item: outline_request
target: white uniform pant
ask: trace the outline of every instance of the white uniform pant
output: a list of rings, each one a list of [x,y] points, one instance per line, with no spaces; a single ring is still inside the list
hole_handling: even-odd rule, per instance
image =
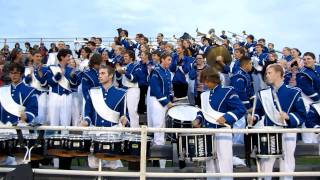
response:
[[[150,87],[148,87],[146,99],[147,117],[147,126],[149,127],[153,127],[151,117],[152,112],[151,109],[150,93]]]
[[[129,118],[130,118],[130,127],[137,128],[139,127],[139,116],[137,110],[138,110],[138,106],[140,98],[140,89],[138,88],[129,88],[127,91],[126,95]]]
[[[283,153],[284,157],[279,159],[280,161],[280,172],[294,172],[295,168],[295,159],[294,155],[296,146],[296,133],[283,133],[282,139],[282,143]],[[276,159],[277,158],[265,158],[267,159],[262,159],[260,160],[261,168],[261,172],[272,172],[273,170],[273,166]],[[291,180],[294,178],[292,177],[280,177],[281,180]],[[271,177],[265,177],[265,180],[271,180]]]
[[[301,133],[303,142],[306,143],[318,143],[318,135],[315,133]],[[302,128],[306,128],[305,123],[303,123],[302,126]]]
[[[232,173],[233,171],[233,160],[232,139],[232,134],[230,133],[216,133],[215,141],[216,145],[215,148],[217,156],[217,159],[209,158],[211,159],[206,160],[206,172],[209,173]],[[208,177],[207,180],[214,180],[218,179],[225,180],[231,180],[234,178],[230,177],[218,178]]]
[[[70,126],[71,124],[72,98],[72,94],[67,95],[65,94],[60,96],[60,95],[51,92],[49,96],[50,96],[50,98],[48,106],[49,112],[48,116],[50,123],[51,126]]]
[[[74,92],[70,95],[72,95],[72,105],[71,118],[72,126],[78,126],[80,121],[81,114],[82,108],[82,99],[79,94],[78,92]]]
[[[38,97],[37,95],[38,105],[38,115],[35,119],[35,122],[41,124],[49,124],[48,119],[48,115],[47,111],[48,105],[48,96],[46,92],[41,93]]]
[[[165,119],[167,108],[168,107],[163,107],[154,96],[151,96],[150,99],[150,106],[152,114],[151,115],[152,127],[160,128],[164,128],[165,126]],[[164,145],[165,143],[165,136],[164,132],[155,132],[154,135],[154,143],[157,145]]]

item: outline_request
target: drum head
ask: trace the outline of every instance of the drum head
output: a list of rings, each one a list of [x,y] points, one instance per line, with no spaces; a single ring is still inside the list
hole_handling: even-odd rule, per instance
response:
[[[182,121],[192,121],[196,119],[197,113],[199,110],[195,107],[188,105],[178,105],[180,106],[175,106],[169,109],[167,115],[174,119],[176,119]]]

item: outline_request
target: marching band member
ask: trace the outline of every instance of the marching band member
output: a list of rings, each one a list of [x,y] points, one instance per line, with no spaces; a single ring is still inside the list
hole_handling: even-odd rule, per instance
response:
[[[284,84],[284,70],[282,66],[278,64],[272,64],[268,66],[266,73],[266,77],[267,83],[272,87],[259,91],[254,116],[248,115],[247,119],[250,124],[255,123],[261,119],[261,117],[265,115],[263,122],[264,126],[283,126],[287,125],[286,128],[296,128],[304,122],[306,118],[306,112],[301,96],[301,90],[298,88],[292,87]],[[294,155],[296,144],[296,133],[283,133],[282,138],[282,142],[283,158],[280,158],[280,172],[294,172],[295,166],[295,159]],[[260,160],[262,172],[272,172],[274,162],[276,158],[263,158]],[[283,179],[292,179],[292,177],[286,177]],[[266,177],[266,179],[271,179],[271,177]]]
[[[149,52],[141,52],[141,60],[139,63],[139,65],[140,73],[138,73],[139,79],[138,77],[138,81],[140,92],[140,97],[138,107],[138,113],[140,114],[144,114],[146,111],[146,98],[148,87],[148,66],[150,54]]]
[[[245,57],[245,50],[242,48],[237,48],[239,49],[235,49],[234,52],[234,59],[231,63],[230,66],[231,72],[232,74],[236,74],[240,68],[240,60],[244,55]]]
[[[49,53],[49,54],[48,58],[47,63],[46,65],[48,66],[53,65],[57,65],[58,63],[57,55],[58,51],[60,51],[62,49],[66,49],[66,46],[64,42],[62,41],[58,41],[58,43],[56,44],[58,44],[57,48],[58,50],[57,52],[53,52]]]
[[[81,49],[80,60],[79,70],[81,71],[85,71],[88,68],[90,55],[92,52],[90,48],[89,47],[85,47]]]
[[[32,123],[35,118],[38,114],[38,103],[35,89],[23,83],[22,78],[24,74],[24,69],[23,65],[16,63],[12,63],[9,67],[9,75],[11,80],[11,84],[0,87],[0,118],[2,123],[5,124],[9,123],[13,124],[17,124],[21,122],[24,123]]]
[[[34,88],[37,95],[38,105],[38,115],[35,120],[37,124],[38,123],[41,124],[48,123],[47,121],[48,95],[48,91],[49,91],[47,82],[48,68],[43,66],[42,61],[41,63],[42,57],[41,53],[39,50],[35,50],[33,51],[32,52],[32,57],[33,63],[32,67],[28,68],[29,72],[27,74],[25,78],[25,83],[30,85],[30,86]]]
[[[283,56],[282,59],[288,60],[287,61],[287,62],[291,61],[293,59],[291,55],[291,49],[288,47],[284,47],[282,52]]]
[[[239,97],[236,93],[232,87],[222,86],[218,71],[211,67],[207,67],[202,73],[202,80],[207,86],[211,90],[201,93],[201,108],[206,113],[199,112],[196,119],[193,123],[194,127],[201,127],[201,125],[208,128],[221,128],[225,127],[224,124],[227,124],[231,126],[247,112]],[[213,173],[217,170],[221,173],[233,173],[232,134],[228,133],[216,133],[216,144],[217,160],[212,158],[206,161],[206,171]],[[219,178],[222,179],[233,179],[230,177],[225,178]],[[209,116],[206,114],[215,115],[214,117]],[[211,180],[215,178],[206,178]]]
[[[297,81],[297,87],[299,87],[302,91],[302,95],[305,106],[308,112],[311,104],[320,100],[320,66],[315,64],[316,63],[316,59],[314,53],[310,52],[306,52],[305,54],[304,52],[303,58],[304,66],[297,75],[296,79]],[[302,133],[302,138],[305,143],[312,143],[317,141],[315,137],[314,133]],[[301,126],[305,128],[305,125]]]
[[[115,71],[112,67],[108,66],[102,66],[99,70],[99,80],[101,84],[97,87],[94,87],[89,90],[90,99],[85,102],[85,113],[84,118],[81,122],[82,126],[110,127],[120,125],[126,125],[128,120],[126,116],[126,107],[125,102],[126,90],[118,88],[113,85],[113,79]],[[115,169],[123,166],[120,160],[115,161],[104,161],[102,165]],[[88,156],[89,166],[93,168],[98,168],[98,159],[93,156]]]
[[[82,72],[82,82],[81,80],[82,87],[82,91],[84,99],[85,100],[89,99],[89,90],[93,87],[97,87],[100,85],[98,77],[99,75],[99,69],[102,62],[102,58],[100,54],[96,54],[96,53],[92,55],[89,62],[89,68]]]
[[[233,76],[231,78],[231,84],[239,96],[240,99],[247,109],[250,109],[252,106],[252,101],[254,97],[254,92],[253,88],[251,75],[248,73],[252,71],[252,63],[250,58],[245,56],[240,59],[240,68],[238,72]]]
[[[250,57],[253,55],[254,49],[255,48],[257,43],[254,41],[254,36],[252,35],[248,35],[246,38],[247,43],[246,41],[245,47],[248,51]]]
[[[186,97],[188,92],[188,81],[187,83],[188,78],[187,76],[191,68],[191,64],[193,61],[191,57],[186,56],[185,51],[182,46],[178,46],[177,49],[177,53],[173,55],[172,60],[172,62],[170,66],[170,71],[175,74],[174,75],[172,80],[174,95],[174,97],[179,98]]]
[[[71,56],[71,51],[66,49],[62,49],[58,52],[57,57],[60,63],[57,65],[49,66],[48,75],[48,80],[47,78],[48,83],[51,87],[51,90],[48,104],[49,110],[48,116],[50,123],[50,125],[55,126],[59,126],[61,125],[66,126],[70,126],[71,122],[71,107],[72,97],[71,92],[70,85],[75,85],[77,82],[77,77],[75,73],[75,69],[68,66],[69,61]]]
[[[141,72],[139,67],[140,67],[138,63],[135,63],[135,55],[133,51],[129,50],[124,53],[124,61],[125,67],[122,67],[118,64],[116,64],[116,68],[117,74],[116,72],[117,79],[122,88],[127,89],[127,99],[126,97],[127,102],[128,110],[130,121],[130,126],[135,128],[139,127],[139,115],[137,111],[139,101],[140,97],[140,91],[138,81],[139,76],[137,75]]]
[[[170,71],[168,70],[171,64],[172,59],[170,55],[164,52],[161,57],[161,64],[155,66],[150,75],[149,85],[150,87],[150,99],[149,101],[150,111],[151,119],[152,127],[161,128],[165,128],[165,117],[167,109],[173,106],[171,102],[173,98],[172,92],[171,77]],[[165,145],[165,134],[162,132],[154,132],[154,145]],[[160,160],[160,167],[163,168],[165,167],[165,160]]]

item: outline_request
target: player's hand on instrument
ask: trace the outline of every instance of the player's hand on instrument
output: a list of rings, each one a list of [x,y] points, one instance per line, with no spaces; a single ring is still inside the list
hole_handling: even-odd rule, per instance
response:
[[[221,125],[225,125],[227,121],[226,120],[222,115],[218,120],[217,118],[217,122]]]
[[[120,117],[120,121],[123,126],[125,126],[127,124],[128,120],[126,116],[124,115]]]
[[[247,121],[249,125],[253,125],[256,120],[256,117],[251,115],[252,114],[248,114],[247,117]]]
[[[172,108],[174,105],[172,102],[169,102],[167,105],[168,109]]]
[[[20,119],[22,122],[26,122],[27,120],[27,116],[25,112],[26,111],[22,111],[20,115]]]
[[[196,119],[193,121],[192,122],[193,127],[198,128],[202,127],[201,126],[201,121],[198,119]]]
[[[285,121],[289,120],[289,117],[287,113],[282,111],[280,113],[280,117],[283,122],[287,122]]]
[[[79,124],[80,126],[85,127],[89,126],[89,124],[86,120],[82,119]]]

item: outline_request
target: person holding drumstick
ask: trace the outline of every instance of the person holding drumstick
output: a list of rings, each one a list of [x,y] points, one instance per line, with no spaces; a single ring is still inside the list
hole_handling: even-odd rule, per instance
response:
[[[254,124],[263,118],[260,117],[265,116],[263,124],[266,126],[285,126],[288,128],[296,128],[304,122],[306,118],[306,111],[301,95],[301,90],[298,88],[289,86],[284,84],[284,71],[283,67],[279,64],[272,64],[267,67],[266,72],[266,77],[267,83],[272,87],[259,91],[254,114],[253,112],[253,117],[250,113],[247,117],[249,124]],[[296,144],[296,133],[283,133],[282,138],[282,142],[283,158],[280,158],[280,172],[294,172],[295,166],[295,160],[294,155]],[[260,160],[261,166],[261,172],[272,172],[274,161],[275,163],[275,158],[274,157],[270,158],[264,158]],[[266,93],[263,93],[271,89],[268,97]],[[283,179],[292,179],[292,177],[286,177]],[[267,177],[264,179],[271,179],[271,177]],[[269,98],[271,105],[271,107],[268,101]],[[277,115],[273,112],[278,112]],[[272,108],[275,110],[270,111]],[[272,112],[274,113],[267,113]]]
[[[102,65],[99,70],[99,80],[101,84],[99,87],[91,88],[89,91],[90,100],[85,101],[85,110],[84,119],[79,123],[83,126],[88,126],[92,125],[98,127],[110,127],[118,125],[122,125],[125,126],[128,122],[126,107],[126,90],[118,88],[113,85],[113,78],[116,71],[110,66],[106,66]],[[120,160],[115,161],[105,162],[106,166],[108,166],[113,169],[115,169],[122,166]],[[95,168],[97,167],[97,158],[88,156],[89,166]]]
[[[236,93],[232,87],[226,86],[222,86],[220,78],[218,71],[211,67],[207,67],[202,73],[201,81],[205,83],[210,90],[202,93],[201,96],[201,111],[199,111],[196,119],[193,123],[193,127],[199,127],[203,126],[209,128],[224,128],[232,126],[237,120],[244,116],[246,112],[246,108],[242,103],[239,97]],[[211,173],[216,172],[225,173],[233,173],[233,162],[232,139],[232,133],[216,133],[216,147],[217,159],[210,158],[206,162],[206,171]],[[225,178],[220,179],[233,179],[230,177]],[[211,180],[215,178],[206,178]]]

